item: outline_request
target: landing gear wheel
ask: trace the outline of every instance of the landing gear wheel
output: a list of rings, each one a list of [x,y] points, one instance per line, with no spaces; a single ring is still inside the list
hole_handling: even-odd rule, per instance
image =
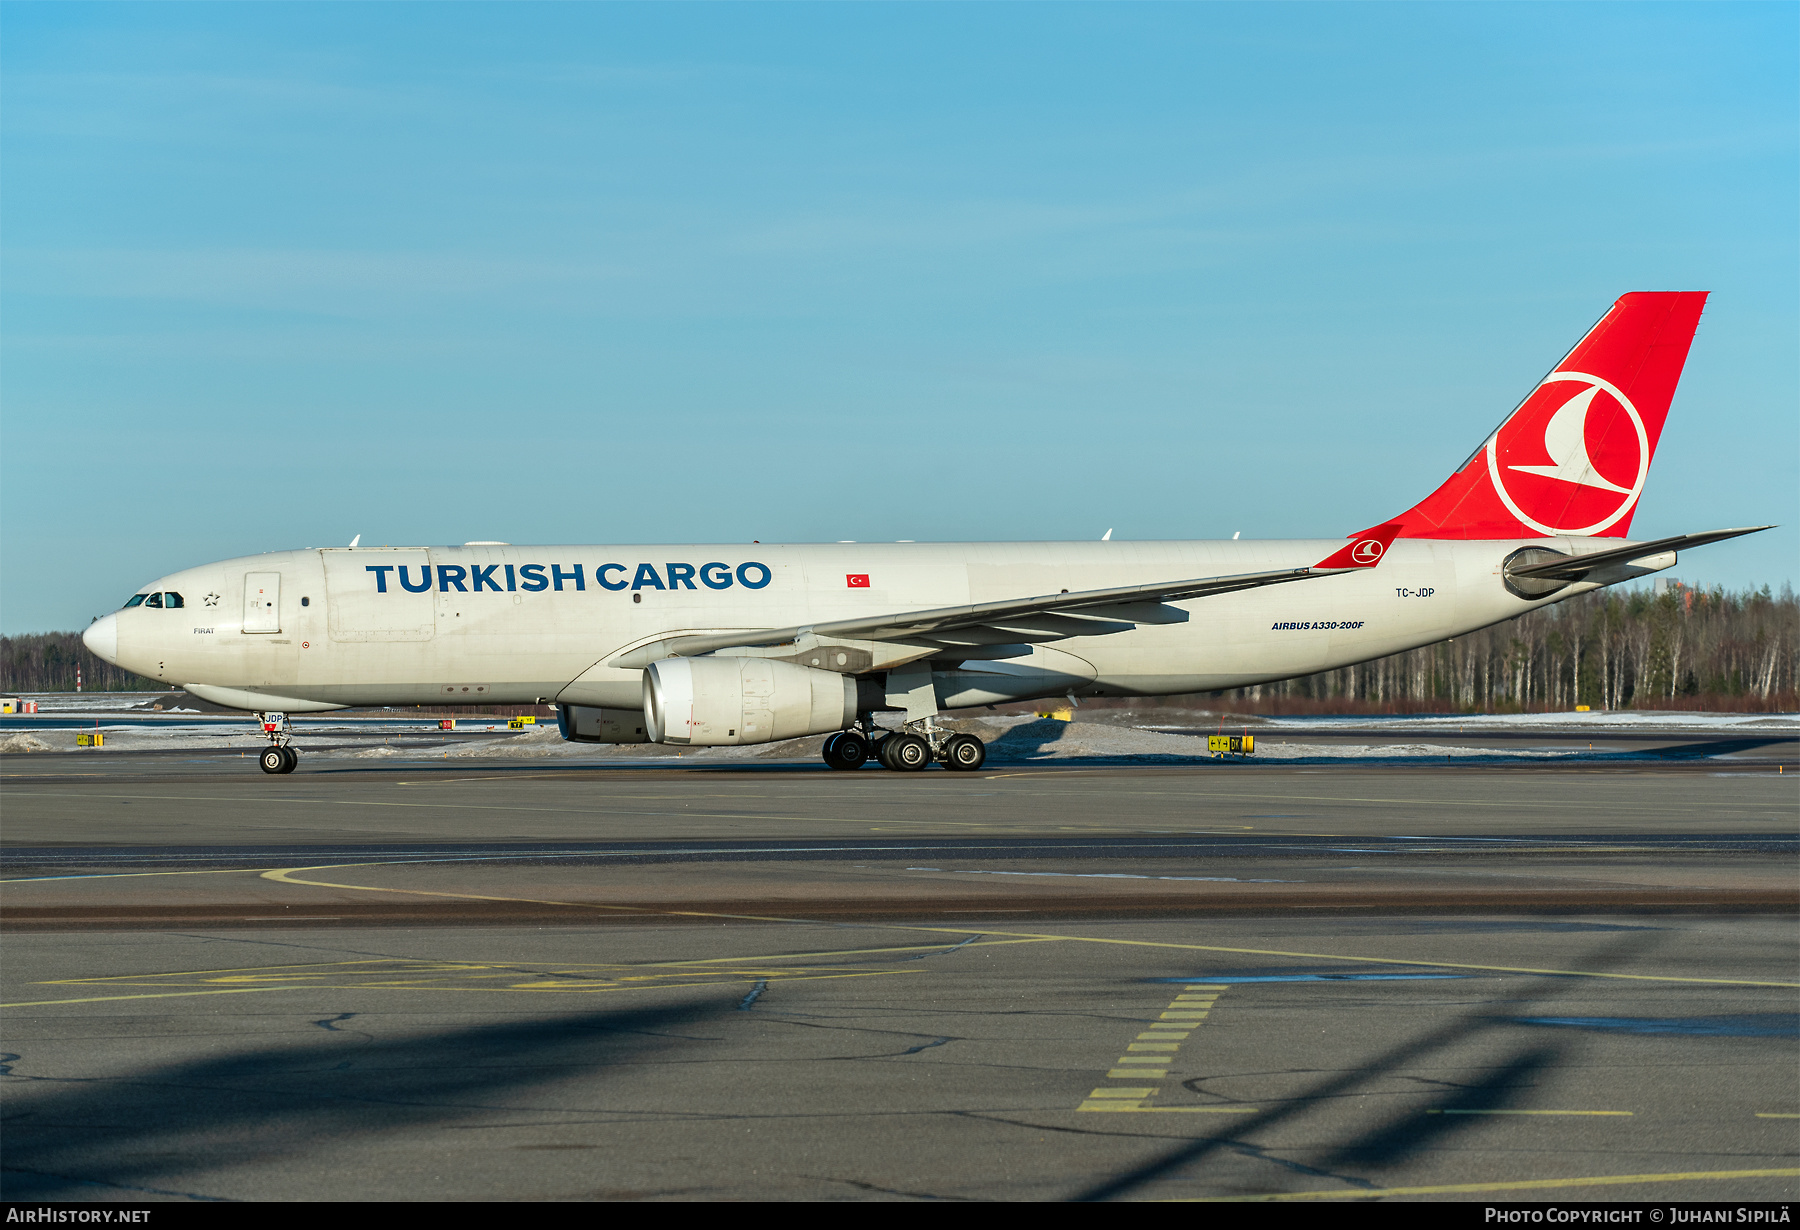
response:
[[[263,751],[260,756],[260,766],[265,773],[272,774],[284,773],[289,771],[289,764],[285,750],[279,747],[271,746]]]
[[[956,735],[945,743],[940,758],[947,769],[961,771],[972,771],[980,769],[986,761],[986,748],[980,739],[966,735]]]
[[[290,746],[284,746],[280,749],[285,758],[285,766],[280,772],[289,773],[294,772],[298,762],[298,752]]]
[[[825,741],[821,752],[825,763],[834,770],[857,770],[869,759],[870,751],[868,743],[855,731],[844,731],[833,735]]]
[[[929,744],[923,739],[909,733],[896,733],[883,740],[878,753],[883,765],[893,771],[909,772],[922,770],[930,764],[932,756]]]

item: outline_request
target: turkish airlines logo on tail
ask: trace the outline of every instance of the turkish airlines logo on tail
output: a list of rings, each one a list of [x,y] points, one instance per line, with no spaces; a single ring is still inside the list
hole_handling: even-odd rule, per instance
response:
[[[1643,420],[1625,393],[1605,380],[1582,372],[1558,371],[1548,376],[1487,443],[1488,474],[1503,503],[1522,523],[1544,534],[1592,535],[1604,531],[1629,513],[1642,493],[1652,452]]]
[[[1392,522],[1373,527],[1350,537],[1350,542],[1312,567],[1329,570],[1376,567],[1403,526],[1400,522]]]

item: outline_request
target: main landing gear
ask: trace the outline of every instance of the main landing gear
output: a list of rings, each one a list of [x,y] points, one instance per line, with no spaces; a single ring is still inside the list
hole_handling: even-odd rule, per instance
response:
[[[287,716],[282,713],[257,714],[264,734],[270,739],[270,746],[261,753],[259,760],[262,771],[269,774],[284,774],[293,772],[298,762],[298,752],[290,745],[291,733]]]
[[[826,764],[833,769],[847,771],[861,768],[871,755],[871,745],[859,732],[852,730],[839,732],[828,737],[822,747],[822,755]]]
[[[822,748],[822,755],[827,765],[836,770],[859,770],[872,756],[885,768],[902,773],[924,770],[935,760],[951,771],[972,771],[980,769],[985,762],[987,749],[981,740],[972,736],[941,731],[929,722],[915,723],[913,728],[896,731],[880,730],[865,718],[863,730],[842,731],[827,738]]]

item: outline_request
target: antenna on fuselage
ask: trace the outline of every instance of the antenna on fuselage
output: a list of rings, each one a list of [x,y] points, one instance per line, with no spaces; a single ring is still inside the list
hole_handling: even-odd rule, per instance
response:
[[[1108,541],[1110,540],[1113,529],[1109,528],[1102,537],[1101,541]]]
[[[351,549],[357,547],[360,541],[360,533],[358,533],[348,545]]]

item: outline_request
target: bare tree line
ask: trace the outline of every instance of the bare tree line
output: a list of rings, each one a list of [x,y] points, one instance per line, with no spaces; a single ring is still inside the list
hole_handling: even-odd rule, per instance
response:
[[[85,691],[169,691],[169,685],[140,676],[96,658],[82,642],[78,632],[54,632],[0,637],[0,689],[8,693],[75,692],[78,668]]]
[[[1688,709],[1790,711],[1800,707],[1795,674],[1800,638],[1800,603],[1788,585],[1777,596],[1766,587],[1753,591],[1699,590],[1675,584],[1663,593],[1598,590],[1451,641],[1341,669],[1230,692],[1223,707],[1251,711],[1515,711],[1571,709],[1582,703],[1596,709]],[[0,638],[0,689],[9,692],[70,692],[80,667],[84,689],[95,691],[168,691],[168,686],[95,659],[73,631]],[[1206,707],[1220,708],[1218,698],[1206,698]]]
[[[1767,586],[1755,591],[1698,590],[1676,583],[1663,592],[1597,590],[1444,643],[1349,667],[1228,693],[1232,707],[1246,710],[1405,711],[1442,710],[1481,712],[1568,710],[1584,704],[1593,709],[1695,709],[1788,712],[1800,706],[1796,691],[1796,655],[1800,632],[1800,605],[1789,585],[1775,596]]]

